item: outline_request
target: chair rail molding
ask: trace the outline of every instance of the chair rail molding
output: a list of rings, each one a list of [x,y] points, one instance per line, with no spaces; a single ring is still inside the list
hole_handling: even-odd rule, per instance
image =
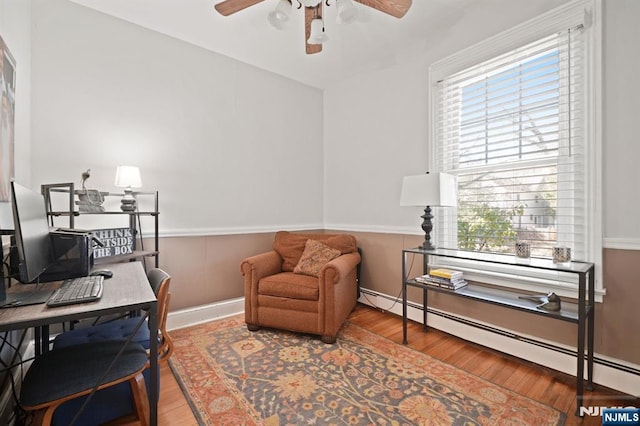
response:
[[[636,250],[640,250],[640,238],[630,238],[608,237],[603,238],[603,248],[608,249]]]

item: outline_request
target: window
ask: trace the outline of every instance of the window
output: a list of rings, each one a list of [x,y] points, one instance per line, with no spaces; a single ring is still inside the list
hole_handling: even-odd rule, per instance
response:
[[[595,74],[591,68],[594,30],[585,19],[585,9],[592,2],[584,1],[554,11],[436,64],[430,70],[432,93],[432,122],[431,169],[458,176],[458,207],[448,214],[443,211],[437,216],[438,244],[446,247],[485,252],[514,253],[515,242],[530,243],[532,257],[551,257],[551,248],[557,246],[571,247],[573,260],[597,262],[600,256],[596,212],[592,209],[599,166],[594,169],[596,135],[587,123],[594,120],[593,94]],[[558,281],[559,277],[536,277],[540,280]]]

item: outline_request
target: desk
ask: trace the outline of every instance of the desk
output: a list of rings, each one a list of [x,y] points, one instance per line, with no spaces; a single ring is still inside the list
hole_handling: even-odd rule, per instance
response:
[[[428,250],[421,248],[403,249],[402,272],[403,344],[407,345],[407,286],[423,289],[423,330],[427,331],[428,290],[449,294],[453,296],[490,304],[572,323],[577,324],[576,385],[577,416],[583,403],[585,352],[586,348],[587,378],[587,389],[591,390],[593,385],[594,341],[594,299],[595,301],[594,264],[585,262],[569,262],[565,264],[555,264],[550,259],[532,258],[523,263],[511,255],[470,252],[450,249],[438,249]],[[545,311],[536,307],[537,303],[518,297],[526,294],[510,290],[489,289],[485,286],[471,284],[456,291],[433,286],[418,281],[408,276],[409,271],[407,259],[408,255],[421,255],[423,259],[423,274],[429,273],[429,257],[435,257],[470,260],[479,263],[508,265],[514,268],[535,269],[574,274],[578,276],[578,298],[576,304],[563,299],[561,311]],[[587,338],[585,349],[585,333]]]
[[[145,310],[149,312],[148,320],[150,331],[150,385],[149,389],[150,419],[151,425],[157,425],[157,413],[159,372],[158,368],[157,309],[157,300],[140,261],[107,265],[107,268],[113,271],[113,278],[105,279],[102,298],[98,301],[93,302],[49,308],[42,304],[0,309],[0,332],[25,329],[30,327],[45,328],[53,324],[110,314],[123,313],[136,310]],[[42,284],[41,289],[57,288],[61,282]]]

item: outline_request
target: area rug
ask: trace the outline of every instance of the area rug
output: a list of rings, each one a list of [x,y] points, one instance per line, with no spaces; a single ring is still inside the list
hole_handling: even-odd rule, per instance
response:
[[[257,332],[248,332],[241,315],[171,332],[176,348],[169,363],[200,425],[315,425],[335,424],[354,425],[563,425],[566,415],[550,407],[501,387],[416,351],[376,335],[348,322],[342,327],[336,345],[326,345],[316,336],[264,329]]]

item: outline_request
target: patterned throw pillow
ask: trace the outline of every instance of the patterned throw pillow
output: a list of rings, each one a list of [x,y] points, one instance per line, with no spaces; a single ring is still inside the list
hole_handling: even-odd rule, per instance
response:
[[[288,272],[292,272],[299,261],[305,248],[307,240],[312,239],[323,243],[332,248],[340,250],[342,254],[352,253],[357,251],[356,239],[353,235],[345,234],[307,233],[301,233],[285,231],[278,231],[274,237],[273,248],[283,259],[282,270]]]
[[[293,270],[294,273],[304,274],[316,277],[319,275],[320,271],[325,264],[341,255],[341,251],[328,246],[319,241],[309,239],[305,244],[305,249],[298,263]]]

